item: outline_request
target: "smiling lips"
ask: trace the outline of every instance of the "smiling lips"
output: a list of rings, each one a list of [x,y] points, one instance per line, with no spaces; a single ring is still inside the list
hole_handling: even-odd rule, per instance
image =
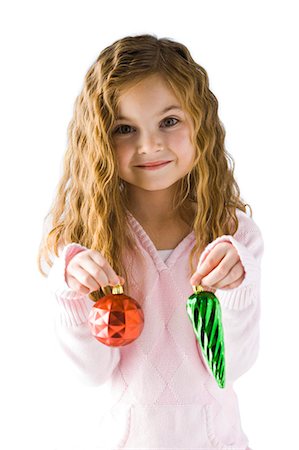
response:
[[[148,170],[154,170],[165,166],[171,162],[172,161],[157,161],[155,162],[150,162],[143,164],[145,165],[136,166],[136,167]]]

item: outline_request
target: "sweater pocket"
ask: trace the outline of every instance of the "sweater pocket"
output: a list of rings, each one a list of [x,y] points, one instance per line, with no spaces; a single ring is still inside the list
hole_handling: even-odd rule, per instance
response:
[[[119,405],[119,404],[109,408],[101,417],[99,425],[97,419],[94,419],[92,431],[93,436],[89,436],[93,443],[95,449],[111,450],[122,449],[126,441],[127,441],[130,430],[130,405]]]
[[[154,406],[117,404],[103,414],[99,426],[95,422],[92,431],[93,436],[89,436],[97,449],[114,450],[126,449],[135,450],[163,450],[177,450],[181,449],[196,450],[246,450],[249,442],[241,429],[238,420],[232,423],[231,411],[228,411],[217,403],[211,404],[161,405]]]
[[[210,449],[214,448],[209,443],[206,427],[206,423],[202,404],[197,404],[175,405],[131,405],[130,422],[130,431],[124,446],[118,448],[134,450],[147,449],[156,450],[161,449],[165,450],[184,449],[193,450]]]
[[[230,450],[246,450],[248,445],[248,440],[241,427],[240,423],[239,412],[238,410],[232,411],[232,409],[226,405],[221,406],[217,403],[207,404],[204,407],[206,426],[209,442],[213,449]],[[235,410],[237,407],[235,404]]]

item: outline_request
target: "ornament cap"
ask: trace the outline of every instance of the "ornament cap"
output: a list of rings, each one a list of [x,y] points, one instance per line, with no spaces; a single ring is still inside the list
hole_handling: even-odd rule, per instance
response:
[[[123,294],[123,289],[122,285],[119,284],[112,287],[112,294]]]
[[[199,293],[204,291],[204,288],[200,285],[192,285],[192,286],[194,293]]]

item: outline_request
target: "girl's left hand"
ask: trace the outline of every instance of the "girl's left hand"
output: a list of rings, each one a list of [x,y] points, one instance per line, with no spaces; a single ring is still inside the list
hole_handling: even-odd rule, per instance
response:
[[[221,242],[214,247],[197,269],[190,279],[191,286],[200,284],[203,287],[211,288],[209,290],[219,289],[223,289],[223,290],[235,288],[241,284],[245,277],[245,271],[235,247],[230,242]]]

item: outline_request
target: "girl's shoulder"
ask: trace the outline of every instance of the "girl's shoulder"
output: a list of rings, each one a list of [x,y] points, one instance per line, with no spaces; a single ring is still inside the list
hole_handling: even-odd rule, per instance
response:
[[[238,221],[238,227],[236,232],[233,236],[238,240],[244,240],[246,241],[253,238],[263,241],[261,230],[259,226],[256,222],[254,218],[248,213],[241,210],[237,208],[236,210],[236,214]]]
[[[254,231],[258,229],[259,229],[259,227],[255,220],[249,213],[239,209],[240,208],[236,208],[236,215],[238,219],[240,229],[246,229]]]

